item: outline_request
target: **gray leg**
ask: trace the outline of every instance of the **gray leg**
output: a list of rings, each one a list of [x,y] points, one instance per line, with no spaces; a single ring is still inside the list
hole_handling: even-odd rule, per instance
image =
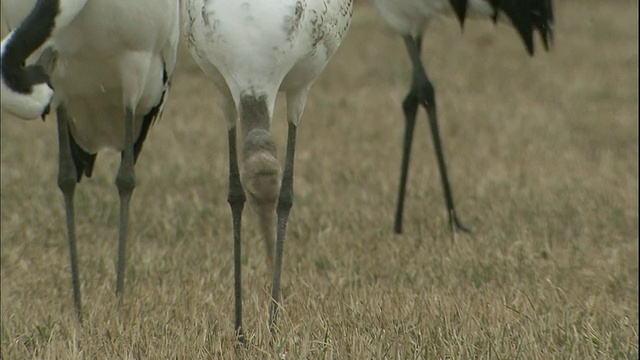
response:
[[[234,244],[234,280],[235,302],[235,328],[237,339],[240,343],[244,343],[244,338],[242,326],[242,297],[241,274],[241,222],[243,209],[246,198],[240,178],[239,172],[237,151],[236,128],[235,126],[228,131],[229,153],[229,164],[230,168],[229,175],[229,181],[228,202],[231,208]]]
[[[72,281],[74,305],[79,320],[82,321],[81,306],[81,297],[77,256],[77,246],[75,229],[74,210],[74,194],[77,181],[77,175],[75,165],[72,158],[70,145],[69,132],[69,117],[64,104],[60,104],[57,109],[57,117],[59,144],[59,162],[58,185],[63,194],[65,203],[66,221],[69,244]]]
[[[129,216],[129,207],[130,201],[135,185],[134,157],[133,144],[133,130],[134,112],[129,106],[125,110],[125,148],[122,155],[121,164],[116,179],[116,184],[119,192],[120,202],[120,218],[117,271],[116,294],[120,302],[123,290],[125,265],[126,261],[126,248],[127,232]]]
[[[295,142],[297,127],[293,122],[289,122],[288,129],[287,149],[284,172],[276,211],[277,213],[277,229],[276,246],[275,263],[273,276],[272,297],[270,306],[269,327],[272,334],[275,332],[274,325],[276,321],[279,295],[283,252],[283,246],[286,229],[287,220],[293,203],[293,171],[295,147]]]
[[[401,172],[401,176],[394,229],[396,233],[402,233],[402,217],[409,161],[417,108],[419,104],[425,107],[431,129],[433,144],[435,148],[437,161],[440,172],[444,195],[451,228],[453,234],[458,230],[469,234],[469,229],[462,224],[457,215],[447,171],[438,125],[435,97],[435,90],[427,75],[420,58],[421,37],[413,38],[407,35],[404,39],[414,68],[411,89],[403,103],[406,125]]]

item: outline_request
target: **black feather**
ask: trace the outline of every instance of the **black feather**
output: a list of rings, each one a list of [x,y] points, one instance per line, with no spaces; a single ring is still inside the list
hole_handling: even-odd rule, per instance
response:
[[[83,175],[89,178],[91,177],[97,154],[92,154],[87,152],[79,146],[75,140],[69,128],[69,134],[71,153],[73,161],[75,165],[77,178],[77,182],[81,181]]]
[[[163,70],[163,79],[164,89],[161,95],[159,103],[155,106],[144,116],[142,125],[140,133],[137,139],[134,144],[134,162],[136,162],[141,151],[149,130],[154,121],[160,116],[161,116],[160,111],[165,101],[166,92],[167,92],[170,86],[170,80],[165,68]]]
[[[27,94],[31,92],[34,84],[49,83],[49,78],[44,69],[38,65],[25,66],[25,60],[48,39],[55,25],[55,18],[59,12],[59,0],[38,0],[34,8],[21,24],[14,31],[10,40],[6,43],[1,63],[3,79],[10,88],[15,91],[20,93]]]
[[[460,23],[461,27],[463,27],[466,16],[467,9],[468,5],[468,0],[450,0],[450,3],[453,8],[456,15]]]
[[[538,31],[543,43],[545,50],[549,50],[553,37],[553,27],[554,21],[552,0],[491,0],[491,4],[494,9],[494,14],[493,19],[496,20],[498,11],[502,12],[507,15],[523,41],[527,50],[530,55],[534,55],[534,47],[533,32]]]

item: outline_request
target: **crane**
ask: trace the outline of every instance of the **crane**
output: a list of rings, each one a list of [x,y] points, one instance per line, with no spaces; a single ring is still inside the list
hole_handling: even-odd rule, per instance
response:
[[[285,232],[288,218],[293,202],[293,172],[296,135],[310,87],[337,49],[347,32],[352,14],[352,0],[249,0],[241,2],[230,2],[199,0],[185,0],[183,11],[184,36],[191,54],[204,73],[213,80],[220,94],[220,106],[227,120],[229,155],[229,181],[228,200],[232,214],[234,253],[235,329],[238,342],[243,342],[241,268],[241,219],[246,198],[258,215],[267,248],[267,259],[273,258],[271,241],[273,224],[277,222],[276,229],[275,262],[273,266],[273,278],[269,317],[269,329],[274,334],[278,304]],[[270,131],[276,95],[280,90],[286,94],[288,129],[285,164],[283,173],[276,157],[276,149]],[[238,117],[240,125],[241,154],[237,148],[237,129]]]
[[[554,21],[552,0],[371,0],[386,23],[403,37],[413,68],[411,87],[402,104],[405,120],[405,129],[398,195],[394,227],[395,233],[402,234],[402,221],[411,149],[418,106],[422,105],[427,113],[439,168],[450,226],[453,231],[470,232],[457,216],[438,127],[436,106],[435,89],[427,74],[421,59],[421,51],[423,36],[430,22],[439,16],[454,13],[462,27],[467,16],[491,18],[495,23],[505,14],[519,34],[529,54],[534,55],[533,33],[537,30],[547,51],[552,41]]]
[[[2,109],[28,121],[46,115],[49,108],[55,109],[57,121],[59,145],[59,162],[58,185],[64,197],[71,266],[74,307],[78,318],[82,320],[82,310],[75,227],[74,196],[76,185],[84,176],[91,177],[98,152],[108,149],[121,152],[121,163],[116,179],[120,202],[119,233],[116,293],[120,301],[124,286],[127,232],[129,220],[129,203],[136,184],[134,167],[152,123],[162,115],[175,65],[179,35],[179,0],[2,0],[2,13],[10,27],[16,26],[1,42],[1,59]]]

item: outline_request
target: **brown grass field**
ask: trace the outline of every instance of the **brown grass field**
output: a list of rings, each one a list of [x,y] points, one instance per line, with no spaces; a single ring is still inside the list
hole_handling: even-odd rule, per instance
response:
[[[1,246],[2,359],[638,359],[638,1],[556,0],[556,40],[553,51],[528,57],[514,29],[486,21],[468,21],[463,33],[453,18],[434,23],[425,39],[424,62],[437,90],[441,129],[459,213],[474,233],[452,238],[444,208],[440,181],[424,111],[420,113],[411,169],[403,236],[392,232],[404,124],[400,104],[409,86],[410,64],[400,37],[389,29],[368,3],[358,3],[347,39],[312,89],[298,136],[294,202],[285,245],[282,304],[276,337],[270,337],[266,321],[271,280],[255,215],[245,210],[243,253],[244,322],[248,346],[235,348],[233,325],[233,276],[231,216],[227,201],[227,129],[212,86],[182,47],[172,91],[163,119],[153,127],[137,167],[138,184],[133,200],[124,303],[118,309],[114,293],[119,201],[114,181],[119,161],[118,153],[100,153],[93,178],[81,182],[76,194],[79,251],[85,322],[80,325],[74,315],[62,196],[57,187],[57,145],[55,117],[29,123],[2,116]],[[279,98],[272,129],[283,156],[286,133],[283,98]]]

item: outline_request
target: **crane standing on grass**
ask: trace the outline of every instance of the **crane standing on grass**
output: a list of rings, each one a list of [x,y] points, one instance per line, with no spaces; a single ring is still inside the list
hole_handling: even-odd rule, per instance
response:
[[[76,184],[84,176],[91,176],[97,153],[105,149],[122,152],[121,164],[116,179],[120,200],[120,218],[116,294],[121,295],[123,290],[129,204],[135,184],[134,164],[140,152],[150,126],[162,113],[175,64],[179,34],[179,0],[2,0],[2,13],[8,24],[18,26],[2,41],[1,64],[2,109],[24,119],[34,119],[47,113],[50,105],[56,110],[59,141],[59,167],[58,184],[64,196],[70,252],[74,304],[77,315],[81,320],[81,297],[77,258],[74,212],[74,193]]]
[[[396,233],[401,233],[404,202],[411,147],[418,105],[423,105],[427,112],[441,176],[447,210],[452,231],[459,230],[469,232],[457,216],[450,184],[447,173],[445,160],[438,128],[434,86],[429,79],[420,58],[422,41],[422,37],[430,21],[444,13],[453,11],[463,26],[469,9],[470,15],[490,17],[495,23],[503,13],[509,18],[521,37],[530,56],[534,53],[533,34],[536,30],[540,33],[544,46],[548,50],[553,34],[553,10],[551,0],[372,0],[384,20],[403,37],[407,49],[413,66],[413,71],[411,87],[403,102],[403,109],[405,116],[405,130],[399,189],[394,229]]]
[[[275,214],[277,214],[277,230],[272,292],[271,296],[269,326],[273,333],[277,309],[285,230],[293,199],[293,172],[296,131],[300,121],[310,87],[339,46],[347,31],[352,13],[352,0],[249,0],[241,2],[226,1],[185,0],[183,12],[184,34],[192,55],[205,74],[212,78],[221,95],[221,107],[227,119],[230,167],[228,201],[232,211],[234,242],[235,328],[239,341],[243,341],[242,318],[240,237],[241,221],[246,189],[250,204],[258,213],[267,246],[268,258],[273,257],[271,241]],[[285,166],[282,177],[274,143],[269,133],[277,91],[285,91],[287,104],[288,132]],[[241,183],[236,142],[236,125],[239,117],[241,127],[240,131],[242,144],[240,159],[242,178]]]

